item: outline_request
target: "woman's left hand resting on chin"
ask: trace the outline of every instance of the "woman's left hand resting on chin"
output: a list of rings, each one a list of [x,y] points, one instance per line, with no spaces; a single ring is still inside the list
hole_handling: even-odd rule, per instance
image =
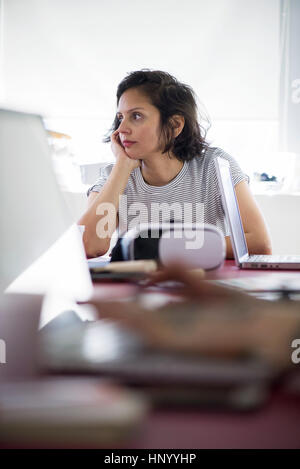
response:
[[[249,254],[270,254],[272,253],[270,236],[269,236],[267,228],[260,210],[256,203],[248,185],[246,181],[242,181],[235,186],[235,190],[240,212],[248,248]],[[233,259],[233,253],[230,236],[225,237],[226,245],[226,259]]]
[[[142,336],[146,344],[157,349],[204,356],[228,358],[249,355],[257,356],[266,360],[279,369],[291,366],[291,343],[294,334],[299,333],[300,319],[297,302],[282,303],[259,300],[245,294],[211,284],[202,280],[191,272],[183,270],[182,266],[176,265],[152,275],[151,284],[166,281],[173,281],[180,282],[181,287],[175,291],[180,297],[160,308],[146,309],[139,300],[139,295],[136,300],[130,302],[104,301],[96,295],[89,303],[95,306],[99,312],[100,318],[109,318],[138,333]]]

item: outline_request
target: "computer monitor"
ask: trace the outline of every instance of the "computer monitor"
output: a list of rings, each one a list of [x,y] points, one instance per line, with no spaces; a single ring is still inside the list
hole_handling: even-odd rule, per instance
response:
[[[29,293],[42,294],[52,292],[59,292],[66,297],[84,301],[92,294],[92,285],[79,229],[70,216],[62,193],[57,183],[52,164],[47,135],[41,116],[2,109],[0,109],[0,206],[1,210],[0,241],[1,258],[0,271],[0,292]]]

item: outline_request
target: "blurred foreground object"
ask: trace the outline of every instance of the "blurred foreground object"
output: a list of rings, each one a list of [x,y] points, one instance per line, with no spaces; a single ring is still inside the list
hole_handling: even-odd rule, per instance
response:
[[[0,446],[9,445],[17,445],[35,447],[67,446],[76,447],[98,447],[115,444],[129,440],[137,426],[141,423],[146,411],[145,401],[138,395],[108,383],[92,380],[73,378],[49,378],[44,380],[22,382],[17,385],[10,383],[0,384]]]
[[[95,297],[90,301],[98,310],[101,318],[113,319],[120,322],[123,326],[141,334],[147,345],[157,349],[172,351],[188,354],[222,358],[247,356],[261,358],[279,370],[291,366],[291,343],[300,331],[299,305],[297,303],[273,302],[256,299],[248,295],[213,285],[200,279],[192,273],[185,271],[181,265],[174,265],[163,271],[153,274],[151,284],[173,281],[178,282],[177,292],[182,298],[158,308],[146,309],[141,302],[133,301],[120,304],[119,302],[103,302]]]
[[[115,444],[129,438],[135,427],[139,425],[146,411],[145,401],[136,394],[104,381],[85,379],[43,377],[40,365],[41,350],[38,329],[43,299],[43,295],[15,294],[0,295],[0,337],[6,348],[5,360],[1,360],[0,367],[0,447],[21,447],[84,446],[100,447],[106,444]],[[82,322],[77,316],[77,322]]]

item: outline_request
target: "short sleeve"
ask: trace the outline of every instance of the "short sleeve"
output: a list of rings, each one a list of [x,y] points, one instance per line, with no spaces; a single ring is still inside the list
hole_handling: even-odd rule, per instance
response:
[[[102,188],[106,182],[111,172],[114,165],[112,163],[101,168],[100,169],[98,178],[93,185],[89,188],[87,192],[87,196],[89,196],[91,192],[100,192]]]
[[[220,157],[228,161],[229,163],[231,176],[234,186],[241,182],[245,180],[249,184],[250,179],[242,170],[237,162],[233,157],[228,154],[223,150],[219,148],[214,148],[212,156],[210,160],[209,167],[209,171],[210,177],[213,182],[213,186],[216,188],[218,197],[221,198],[221,195],[219,185],[216,168],[214,162],[214,158]]]
[[[221,149],[218,149],[218,154],[214,155],[225,159],[229,162],[232,181],[233,181],[233,185],[235,186],[239,183],[244,180],[246,180],[249,185],[250,180],[249,176],[244,173],[235,159],[231,156]]]

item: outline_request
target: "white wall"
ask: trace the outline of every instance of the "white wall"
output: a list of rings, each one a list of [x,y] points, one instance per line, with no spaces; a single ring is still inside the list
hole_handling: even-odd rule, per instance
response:
[[[52,129],[71,135],[76,148],[76,161],[99,162],[109,159],[108,146],[101,144],[102,135],[109,129],[115,113],[115,94],[117,85],[127,72],[145,67],[166,70],[192,86],[209,113],[213,124],[208,136],[209,141],[235,156],[249,175],[254,169],[269,173],[269,161],[277,150],[278,95],[279,85],[279,40],[280,0],[150,0],[2,0],[2,32],[0,36],[0,74],[2,78],[2,105],[43,113]]]
[[[115,113],[115,94],[117,85],[127,72],[144,67],[159,68],[168,71],[192,86],[208,111],[213,123],[207,138],[212,145],[221,147],[235,158],[247,174],[267,172],[280,178],[285,164],[275,165],[274,160],[278,160],[278,116],[280,56],[279,51],[280,23],[280,0],[187,0],[183,2],[176,0],[56,0],[0,0],[0,105],[42,113],[49,128],[71,135],[74,158],[78,163],[101,162],[113,159],[108,145],[102,144],[102,138],[109,128]]]
[[[271,235],[274,254],[300,254],[300,194],[275,194],[273,195],[256,195],[255,198],[262,211],[268,226]]]
[[[277,97],[279,76],[279,0],[188,0],[182,1],[160,0],[3,0],[3,63],[5,87],[5,100],[9,103],[40,111],[49,116],[61,116],[110,118],[114,113],[116,85],[128,72],[144,67],[164,69],[192,86],[206,106],[213,119],[278,119]]]

